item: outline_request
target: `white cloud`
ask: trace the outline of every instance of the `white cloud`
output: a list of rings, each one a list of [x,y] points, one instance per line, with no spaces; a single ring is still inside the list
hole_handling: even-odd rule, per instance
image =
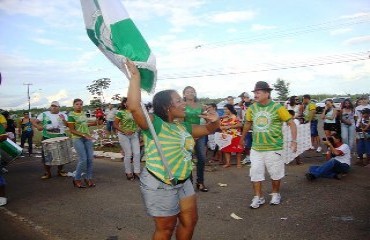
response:
[[[226,32],[231,33],[236,33],[239,31],[237,29],[233,28],[228,28],[226,31]]]
[[[358,12],[360,13],[356,13],[351,15],[345,15],[339,17],[345,19],[354,18],[369,17],[370,17],[370,12]]]
[[[267,30],[278,28],[276,26],[272,26],[257,24],[253,24],[251,28],[252,31],[256,31]]]
[[[369,43],[370,41],[370,35],[366,36],[364,36],[351,38],[345,41],[344,40],[344,45],[356,45],[360,44]]]
[[[81,26],[80,21],[75,22],[71,20],[77,17],[82,20],[82,14],[79,1],[72,0],[56,1],[32,0],[33,1],[13,0],[2,0],[0,6],[0,10],[2,10],[8,14],[11,15],[21,14],[42,19],[44,22],[50,26],[57,26],[61,28],[68,28],[76,26],[76,22]]]
[[[41,44],[42,45],[51,46],[55,46],[59,44],[57,41],[51,39],[43,38],[33,38],[32,40],[37,43]]]
[[[212,15],[208,16],[209,22],[214,23],[232,23],[249,20],[253,19],[256,15],[256,12],[252,11],[230,11],[228,12],[223,12],[211,14]]]
[[[330,35],[334,35],[333,36],[344,34],[352,31],[352,29],[350,28],[340,28],[342,29],[338,29],[330,31]]]

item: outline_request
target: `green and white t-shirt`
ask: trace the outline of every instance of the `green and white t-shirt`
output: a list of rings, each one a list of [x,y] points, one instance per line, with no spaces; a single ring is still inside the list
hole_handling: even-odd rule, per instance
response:
[[[246,116],[246,120],[253,123],[252,130],[253,128],[253,136],[252,149],[259,151],[266,151],[283,150],[283,142],[282,123],[288,121],[292,118],[289,113],[285,107],[278,103],[271,101],[268,105],[264,105],[257,103],[252,104],[247,110]]]
[[[86,116],[85,112],[78,113],[74,112],[71,112],[68,117],[68,123],[72,123],[75,124],[75,130],[85,134],[90,134]],[[72,133],[72,138],[80,138],[82,137],[74,134],[73,135]]]
[[[116,118],[120,120],[120,125],[119,123],[120,130],[125,131],[129,131],[136,132],[138,129],[138,127],[133,118],[132,113],[127,110],[121,110],[117,112],[116,117]]]
[[[46,111],[39,115],[38,115],[37,119],[42,123],[43,127],[43,129],[42,134],[44,138],[51,138],[65,136],[65,129],[66,127],[63,121],[63,117],[66,121],[67,119],[67,115],[63,113],[58,113],[54,114],[49,111]]]
[[[172,174],[178,180],[185,180],[190,176],[192,169],[192,154],[195,142],[191,134],[192,130],[191,124],[187,123],[169,123],[164,121],[154,114],[153,125],[157,135]],[[143,130],[143,134],[145,146],[146,166],[148,170],[165,183],[170,184],[169,176],[165,170],[153,139],[152,135],[149,130]]]

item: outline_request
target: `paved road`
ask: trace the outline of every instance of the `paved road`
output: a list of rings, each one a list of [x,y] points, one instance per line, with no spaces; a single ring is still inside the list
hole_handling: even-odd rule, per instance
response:
[[[206,173],[206,182],[211,191],[207,193],[197,193],[199,214],[200,218],[193,239],[199,240],[280,239],[370,239],[370,168],[354,167],[351,173],[341,180],[320,179],[315,182],[307,182],[303,175],[310,165],[324,162],[322,155],[308,150],[304,155],[305,165],[287,165],[287,175],[283,181],[282,193],[283,201],[280,206],[271,206],[267,205],[255,210],[248,208],[252,195],[251,185],[247,176],[249,167],[224,169],[217,165],[208,168],[216,171]],[[41,180],[40,177],[43,173],[39,157],[25,157],[18,160],[10,166],[6,178],[8,182],[7,191],[9,203],[0,209],[0,239],[84,239],[135,240],[150,239],[154,228],[153,222],[145,213],[140,194],[138,181],[130,182],[125,179],[122,168],[122,162],[113,162],[108,159],[95,159],[95,177],[98,187],[89,189],[78,189],[73,187],[71,178],[54,177],[48,180]],[[243,220],[236,220],[230,217],[231,212],[237,214]],[[271,189],[270,184],[264,184],[266,197]],[[66,170],[73,171],[76,163],[66,165]],[[220,187],[217,183],[227,183],[228,187]]]

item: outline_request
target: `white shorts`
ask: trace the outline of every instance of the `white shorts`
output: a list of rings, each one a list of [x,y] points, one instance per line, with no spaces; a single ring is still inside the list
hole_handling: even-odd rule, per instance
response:
[[[274,151],[256,151],[252,149],[250,155],[251,165],[250,172],[251,182],[265,181],[265,166],[272,180],[278,180],[282,179],[285,175],[285,165],[282,156],[282,150]]]

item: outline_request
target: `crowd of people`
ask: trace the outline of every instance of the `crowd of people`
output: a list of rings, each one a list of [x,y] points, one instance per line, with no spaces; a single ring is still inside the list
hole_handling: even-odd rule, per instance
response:
[[[341,173],[348,173],[351,165],[351,152],[356,147],[358,159],[356,165],[365,166],[370,162],[370,106],[367,98],[361,98],[355,108],[350,99],[346,99],[339,108],[335,108],[331,100],[327,100],[325,108],[320,115],[316,113],[316,106],[311,101],[310,95],[291,96],[285,106],[272,100],[271,95],[272,88],[265,82],[259,80],[252,91],[254,95],[253,101],[247,91],[240,94],[241,101],[235,104],[232,96],[227,97],[222,116],[217,115],[217,107],[215,103],[204,105],[199,102],[196,89],[190,85],[184,88],[181,95],[175,90],[162,90],[154,95],[149,113],[141,104],[140,73],[134,64],[128,60],[126,64],[131,76],[127,97],[123,98],[117,111],[110,103],[106,111],[96,111],[96,121],[89,121],[83,109],[83,100],[76,98],[73,102],[73,110],[67,115],[60,111],[60,105],[58,101],[51,102],[49,110],[42,113],[35,119],[30,118],[29,113],[25,112],[18,125],[18,133],[21,149],[28,143],[28,154],[33,155],[32,140],[36,129],[42,133],[42,141],[59,140],[71,139],[78,156],[73,184],[77,188],[96,187],[93,177],[94,147],[94,138],[88,127],[102,124],[104,120],[109,139],[117,137],[124,154],[123,167],[127,180],[139,179],[141,192],[148,214],[153,217],[155,228],[153,239],[170,239],[175,231],[178,239],[191,239],[198,217],[195,190],[208,193],[209,189],[205,183],[205,165],[208,161],[206,151],[208,141],[218,133],[219,141],[230,139],[226,145],[216,144],[213,156],[223,155],[212,160],[217,161],[226,169],[231,167],[232,156],[235,155],[237,168],[241,168],[243,164],[250,163],[250,177],[254,195],[249,206],[255,210],[266,202],[262,188],[266,169],[271,180],[272,190],[270,205],[279,205],[282,198],[280,193],[281,181],[285,175],[285,163],[281,158],[284,143],[282,128],[284,122],[290,129],[289,146],[293,152],[297,150],[297,124],[310,124],[312,149],[321,152],[323,143],[326,147],[327,162],[320,166],[311,166],[305,177],[311,181],[321,177],[341,179]],[[7,111],[0,115],[0,143],[9,140],[16,142],[17,124],[9,116]],[[41,178],[45,180],[52,177],[51,169],[52,165],[57,165],[57,176],[66,177],[63,167],[68,161],[50,165],[47,144],[42,145],[42,164],[45,171]],[[0,205],[6,205],[4,171],[0,171]],[[145,167],[140,165],[140,135],[144,142]],[[319,117],[323,122],[324,139],[320,139],[318,125]],[[195,188],[193,184],[193,160],[196,156],[195,169]],[[297,158],[296,163],[301,164],[301,160]]]

